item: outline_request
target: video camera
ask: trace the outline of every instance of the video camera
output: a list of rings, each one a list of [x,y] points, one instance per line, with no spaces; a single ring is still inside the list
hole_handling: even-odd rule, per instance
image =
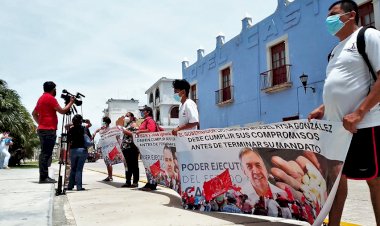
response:
[[[74,103],[77,106],[81,106],[82,104],[82,99],[80,98],[85,97],[84,95],[78,92],[76,93],[78,94],[74,95],[69,92],[65,89],[63,91],[62,89],[61,99],[62,97],[65,101],[65,104],[68,104],[70,102],[70,98],[73,97],[75,98]]]

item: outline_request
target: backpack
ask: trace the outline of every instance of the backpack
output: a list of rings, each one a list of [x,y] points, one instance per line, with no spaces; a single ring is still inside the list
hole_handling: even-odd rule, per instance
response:
[[[363,58],[367,65],[374,80],[375,82],[377,78],[375,71],[370,63],[368,56],[365,51],[366,46],[365,41],[365,31],[369,28],[377,29],[375,27],[371,26],[366,26],[368,27],[363,27],[359,32],[357,38],[357,47],[358,51]]]
[[[365,48],[366,48],[365,37],[365,31],[369,28],[376,29],[375,27],[371,26],[365,26],[367,27],[363,27],[359,32],[357,36],[357,48],[359,53],[363,58],[367,65],[374,80],[375,82],[377,79],[377,77],[375,72],[371,64],[370,63],[368,56],[366,53]],[[332,56],[332,50],[328,55],[328,60],[329,62]]]

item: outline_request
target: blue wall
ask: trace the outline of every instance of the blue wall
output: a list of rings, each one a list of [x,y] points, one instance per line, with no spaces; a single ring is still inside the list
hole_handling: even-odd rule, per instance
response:
[[[273,14],[256,24],[247,26],[251,18],[244,18],[242,22],[242,32],[225,43],[221,43],[222,37],[217,37],[216,49],[205,56],[198,54],[198,61],[189,66],[183,62],[183,78],[197,85],[198,104],[201,128],[223,127],[234,126],[258,122],[268,123],[282,121],[282,118],[298,115],[299,107],[299,118],[306,118],[309,112],[322,103],[323,82],[325,78],[325,68],[327,64],[327,55],[336,44],[338,40],[327,33],[324,22],[326,17],[328,8],[335,0],[296,0],[286,6],[283,0],[279,0],[278,7]],[[292,65],[290,71],[292,86],[284,90],[269,94],[261,90],[261,73],[271,69],[267,64],[267,45],[285,35],[288,35],[288,63]],[[220,106],[215,103],[215,91],[220,89],[220,68],[229,64],[231,65],[232,83],[234,87],[234,98],[232,103]],[[305,93],[299,78],[303,72],[309,76],[308,84],[316,89],[315,94],[309,89]]]

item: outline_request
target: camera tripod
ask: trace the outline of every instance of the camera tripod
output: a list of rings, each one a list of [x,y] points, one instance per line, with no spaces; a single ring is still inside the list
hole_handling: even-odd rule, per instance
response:
[[[68,133],[67,135],[68,129],[66,125],[67,125],[71,123],[72,115],[77,112],[77,111],[74,105],[73,105],[71,109],[66,113],[63,115],[62,124],[62,129],[60,146],[59,167],[59,173],[57,186],[56,191],[56,196],[66,194],[67,182],[67,172],[69,164],[68,159],[69,148],[68,141]],[[64,165],[64,172],[62,177],[62,169]]]

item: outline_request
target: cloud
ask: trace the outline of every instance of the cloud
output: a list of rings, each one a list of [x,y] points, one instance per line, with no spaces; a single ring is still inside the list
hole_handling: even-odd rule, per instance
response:
[[[252,21],[257,22],[272,13],[276,8],[277,0],[241,0],[198,0],[192,1],[162,0],[158,1],[144,0],[135,1],[115,0],[106,1],[100,0],[51,0],[5,0],[0,2],[0,77],[8,82],[9,86],[18,92],[27,108],[31,113],[38,98],[42,93],[42,83],[48,80],[56,81],[58,90],[66,89],[72,92],[80,92],[86,95],[83,104],[83,113],[94,122],[94,127],[100,126],[102,111],[106,106],[105,102],[110,98],[131,99],[138,99],[141,105],[146,103],[145,91],[161,77],[181,78],[181,62],[184,57],[189,58],[190,64],[196,60],[196,51],[200,45],[204,46],[206,55],[215,48],[215,37],[222,31],[226,36],[226,41],[239,34],[241,27],[241,20],[247,12],[254,16]]]

